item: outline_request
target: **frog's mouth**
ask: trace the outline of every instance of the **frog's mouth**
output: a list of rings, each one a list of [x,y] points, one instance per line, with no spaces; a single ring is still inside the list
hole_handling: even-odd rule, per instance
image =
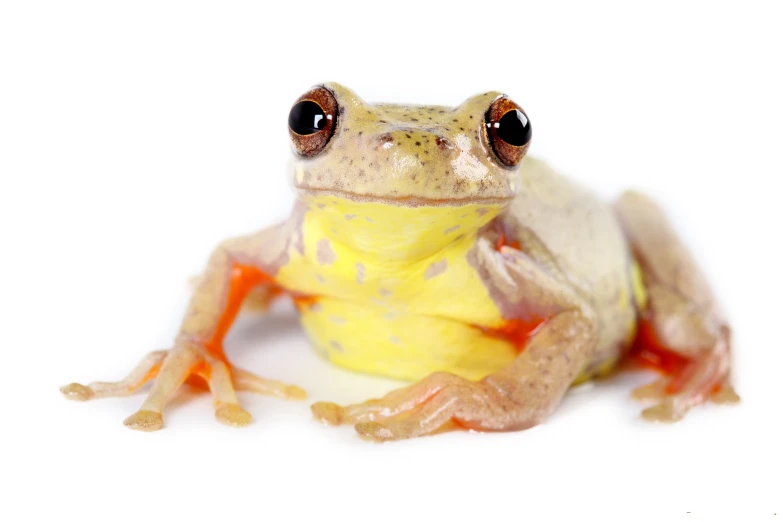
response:
[[[456,207],[470,205],[478,205],[503,207],[512,201],[514,196],[504,197],[488,197],[472,196],[457,198],[433,198],[411,195],[380,195],[369,193],[359,193],[338,189],[316,188],[300,186],[295,187],[305,199],[317,199],[330,196],[347,200],[358,203],[378,203],[396,206],[409,207],[421,207],[425,206],[432,207],[451,206]]]

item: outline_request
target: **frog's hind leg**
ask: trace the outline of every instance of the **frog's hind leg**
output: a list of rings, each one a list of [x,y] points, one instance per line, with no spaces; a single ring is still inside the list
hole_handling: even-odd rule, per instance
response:
[[[666,376],[657,382],[641,387],[634,392],[635,397],[644,400],[655,400],[659,404],[643,410],[645,419],[669,422],[679,420],[692,407],[708,400],[719,402],[736,402],[738,398],[728,381],[730,370],[730,329],[721,315],[707,283],[688,251],[671,227],[661,210],[648,198],[636,192],[627,192],[616,202],[615,209],[634,253],[641,273],[635,284],[638,304],[642,311],[636,344],[633,352],[637,359],[663,370]]]

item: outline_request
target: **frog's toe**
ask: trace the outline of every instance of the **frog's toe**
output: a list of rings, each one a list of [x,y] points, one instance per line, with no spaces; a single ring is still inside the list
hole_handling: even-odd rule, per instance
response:
[[[404,438],[400,433],[396,433],[389,428],[380,423],[372,421],[357,423],[354,427],[358,434],[363,438],[378,442],[382,442]]]
[[[709,397],[710,401],[716,404],[736,404],[740,402],[740,398],[732,386],[727,382],[722,384],[718,390],[712,393]]]
[[[287,384],[276,380],[264,378],[247,371],[234,367],[232,370],[232,378],[235,386],[238,391],[247,391],[276,397],[289,400],[301,400],[306,399],[307,393],[299,386]]]
[[[657,401],[663,400],[666,396],[666,390],[669,383],[669,378],[662,378],[650,383],[640,386],[633,390],[631,395],[634,399],[642,402]]]
[[[77,383],[71,383],[60,388],[61,393],[67,398],[73,400],[84,401],[94,397],[94,392],[87,386]]]
[[[215,411],[215,416],[217,420],[224,424],[234,427],[244,427],[251,423],[252,417],[247,411],[243,409],[237,404],[224,404],[217,407]]]
[[[642,412],[642,416],[645,420],[654,422],[671,423],[681,420],[684,416],[687,409],[678,407],[675,401],[670,397],[668,397],[656,405],[645,409]]]
[[[334,426],[342,424],[344,420],[344,408],[334,403],[328,402],[316,402],[311,407],[311,411],[316,419],[326,424]]]
[[[71,383],[60,388],[61,393],[68,399],[82,401],[97,398],[126,396],[133,393],[156,375],[168,351],[155,351],[146,355],[130,373],[122,380],[115,382],[93,382],[87,385],[76,383]]]
[[[124,425],[129,428],[140,431],[155,431],[161,429],[163,426],[163,418],[160,412],[145,410],[140,410],[130,416],[124,421]]]

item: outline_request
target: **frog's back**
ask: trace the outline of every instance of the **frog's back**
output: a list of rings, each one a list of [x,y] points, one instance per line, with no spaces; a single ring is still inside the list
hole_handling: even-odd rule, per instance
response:
[[[591,192],[556,172],[544,162],[528,157],[522,163],[520,173],[521,183],[519,193],[505,215],[506,222],[519,238],[526,253],[560,273],[594,308],[601,322],[601,340],[597,357],[599,363],[608,358],[616,357],[618,351],[626,346],[634,334],[636,314],[633,297],[632,272],[632,258],[628,244],[611,208]]]

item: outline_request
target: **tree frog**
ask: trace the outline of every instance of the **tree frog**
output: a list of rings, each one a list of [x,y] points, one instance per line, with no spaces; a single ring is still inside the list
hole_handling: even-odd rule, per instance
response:
[[[570,386],[608,373],[628,353],[663,372],[658,380],[634,391],[636,397],[654,402],[642,414],[649,420],[674,421],[704,401],[735,402],[738,398],[730,384],[730,330],[699,268],[657,205],[640,193],[628,192],[609,205],[540,161],[526,156],[533,132],[527,113],[509,97],[496,91],[473,96],[457,107],[367,103],[349,89],[333,82],[313,87],[294,102],[287,122],[294,156],[290,173],[298,196],[289,218],[277,225],[220,243],[210,257],[171,349],[149,353],[125,379],[114,383],[70,384],[61,388],[66,397],[79,400],[128,394],[154,379],[143,406],[124,422],[130,428],[149,431],[163,427],[163,408],[183,382],[201,382],[211,391],[217,420],[232,426],[246,426],[252,418],[240,405],[235,391],[248,390],[297,400],[306,397],[301,388],[265,378],[232,365],[223,351],[223,339],[242,306],[265,306],[281,296],[292,298],[308,336],[319,355],[345,368],[414,382],[379,399],[345,406],[322,402],[311,405],[315,418],[332,425],[349,424],[363,437],[383,441],[422,436],[455,427],[486,431],[521,430],[537,425],[552,414]]]

